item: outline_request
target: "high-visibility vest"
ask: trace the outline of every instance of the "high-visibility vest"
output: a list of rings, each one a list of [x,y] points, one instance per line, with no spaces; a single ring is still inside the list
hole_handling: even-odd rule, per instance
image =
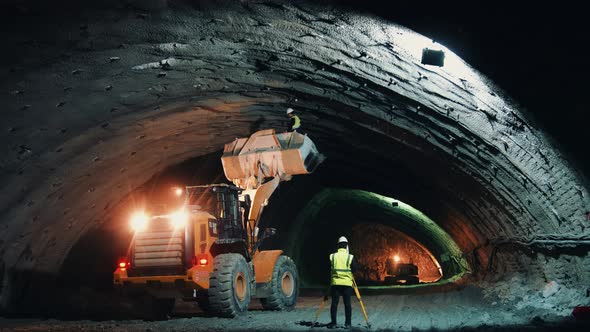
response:
[[[297,115],[293,115],[294,123],[291,129],[297,129],[301,126],[301,122],[299,117]]]
[[[349,254],[345,248],[340,248],[337,252],[330,255],[331,267],[331,285],[353,286],[353,275],[351,270],[351,266],[353,258],[353,255]]]

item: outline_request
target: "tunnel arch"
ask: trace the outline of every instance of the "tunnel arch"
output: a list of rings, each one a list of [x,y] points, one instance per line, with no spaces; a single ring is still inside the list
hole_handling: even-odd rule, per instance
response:
[[[357,175],[373,183],[385,179],[368,173],[393,164],[424,175],[439,203],[422,201],[416,196],[402,199],[433,217],[453,238],[463,252],[472,255],[475,267],[485,268],[496,244],[505,242],[540,243],[559,240],[580,241],[587,237],[588,184],[548,140],[495,86],[446,50],[460,70],[455,72],[421,65],[414,52],[416,45],[428,45],[428,39],[389,22],[344,11],[323,12],[321,5],[281,3],[277,6],[212,5],[206,12],[192,8],[170,9],[145,17],[129,16],[125,11],[89,12],[79,18],[47,27],[79,34],[81,19],[89,25],[90,37],[57,40],[51,63],[38,62],[36,44],[24,46],[22,64],[32,63],[31,69],[18,68],[1,83],[3,90],[17,92],[0,96],[0,102],[10,112],[5,121],[2,182],[6,187],[0,198],[2,260],[4,273],[2,299],[6,303],[14,271],[55,274],[68,252],[83,234],[107,221],[116,203],[155,174],[184,160],[216,151],[224,143],[260,128],[283,128],[285,107],[293,106],[303,116],[307,131],[330,160],[340,161],[340,166],[364,170]],[[15,29],[15,36],[6,42],[15,44],[30,37],[27,29]],[[510,272],[516,254],[503,251],[502,268]],[[361,161],[350,157],[351,151],[368,157]],[[61,50],[70,54],[60,59]]]

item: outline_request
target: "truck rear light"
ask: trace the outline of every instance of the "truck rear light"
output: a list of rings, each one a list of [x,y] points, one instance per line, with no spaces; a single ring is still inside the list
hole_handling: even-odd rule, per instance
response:
[[[120,257],[118,260],[118,264],[117,264],[120,269],[121,267],[121,270],[125,270],[130,267],[130,263],[127,257]]]
[[[192,260],[193,265],[204,266],[205,266],[208,264],[209,260],[207,255],[205,254],[200,254],[194,257],[193,258],[193,262]]]

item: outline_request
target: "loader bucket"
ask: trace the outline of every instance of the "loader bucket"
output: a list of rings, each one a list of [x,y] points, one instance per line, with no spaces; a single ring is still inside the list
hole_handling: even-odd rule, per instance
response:
[[[278,176],[282,180],[289,180],[293,175],[310,174],[326,158],[317,149],[314,144],[308,136],[294,132],[276,134],[274,129],[269,129],[256,132],[247,138],[238,138],[231,143],[225,144],[221,160],[226,178],[244,189],[247,180],[253,178],[264,179]]]

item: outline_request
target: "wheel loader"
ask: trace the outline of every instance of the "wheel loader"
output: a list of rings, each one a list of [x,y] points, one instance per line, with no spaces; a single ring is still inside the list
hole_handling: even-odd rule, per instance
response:
[[[271,228],[259,229],[262,211],[280,182],[289,180],[295,175],[311,173],[324,159],[308,136],[293,132],[276,134],[273,129],[259,131],[246,138],[239,138],[225,145],[221,160],[225,175],[233,184],[215,184],[184,187],[184,203],[180,210],[158,215],[150,215],[145,211],[139,211],[132,215],[130,221],[135,233],[127,256],[120,258],[113,277],[114,284],[122,289],[138,288],[157,294],[179,291],[185,299],[190,298],[196,301],[202,309],[214,315],[226,317],[234,317],[246,311],[252,298],[259,298],[264,309],[275,310],[288,310],[295,306],[298,294],[299,280],[297,268],[292,259],[284,255],[282,250],[260,250],[262,242],[277,231]]]

